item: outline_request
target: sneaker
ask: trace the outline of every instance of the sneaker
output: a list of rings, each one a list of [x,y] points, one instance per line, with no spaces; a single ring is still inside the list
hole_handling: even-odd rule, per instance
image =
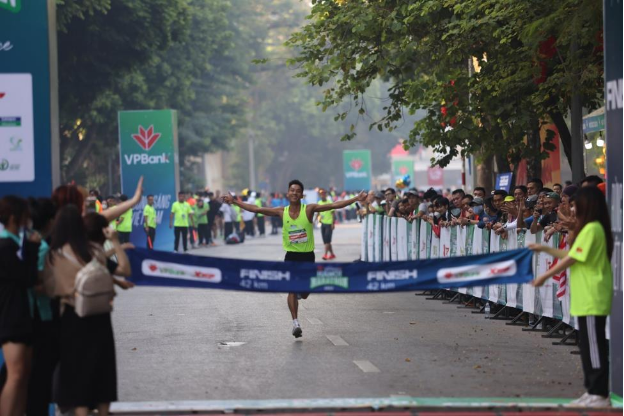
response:
[[[214,246],[213,247],[218,245],[214,242],[212,242],[211,241],[210,246]]]
[[[589,394],[590,393],[585,392],[583,395],[567,404],[567,406],[573,407],[578,406],[583,406],[584,401],[588,398]]]
[[[328,259],[334,259],[337,257],[333,254],[332,254],[328,256]]]
[[[302,330],[301,326],[297,323],[298,324],[293,324],[293,326],[292,335],[296,338],[302,337]]]
[[[609,397],[605,397],[598,395],[594,395],[588,394],[586,399],[580,404],[581,406],[588,407],[600,408],[611,407],[611,401]]]

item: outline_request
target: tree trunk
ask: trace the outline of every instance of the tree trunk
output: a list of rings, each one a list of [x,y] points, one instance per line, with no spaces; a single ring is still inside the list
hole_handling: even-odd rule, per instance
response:
[[[493,163],[494,159],[493,156],[489,156],[480,164],[476,166],[477,182],[477,186],[485,187],[486,191],[494,189],[493,176]]]
[[[534,129],[527,134],[528,146],[533,149],[540,150],[541,150],[540,124],[539,120],[533,120]],[[542,172],[542,163],[541,158],[537,157],[533,157],[527,161],[527,178],[541,178]]]
[[[568,126],[564,118],[563,114],[557,111],[554,111],[548,114],[557,128],[563,149],[569,164],[572,166],[572,153],[571,146],[572,140],[570,131]]]
[[[86,137],[81,141],[78,142],[78,146],[72,158],[67,165],[63,173],[63,182],[69,182],[76,173],[90,154],[92,148],[95,142],[97,134],[94,129],[93,132]]]

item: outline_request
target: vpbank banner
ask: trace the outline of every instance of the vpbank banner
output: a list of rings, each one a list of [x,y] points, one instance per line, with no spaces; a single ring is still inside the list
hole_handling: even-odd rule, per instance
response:
[[[177,192],[179,188],[179,173],[177,127],[177,113],[173,110],[148,110],[144,111],[123,111],[118,113],[122,192],[130,197],[134,194],[139,177],[144,177],[142,202],[133,208],[133,225],[131,241],[136,247],[147,247],[147,239],[143,224],[143,210],[146,204],[146,195],[154,195],[157,227],[154,248],[160,250],[173,250],[174,240],[173,232],[169,227],[169,217],[171,206],[177,199]]]
[[[343,155],[344,185],[344,190],[356,191],[367,190],[371,189],[371,179],[372,175],[371,164],[371,154],[370,150],[344,150]]]
[[[527,283],[533,279],[532,266],[532,254],[527,248],[493,254],[441,259],[375,263],[367,262],[331,263],[270,262],[206,257],[155,251],[137,248],[128,252],[132,268],[132,281],[138,285],[200,288],[270,292],[304,292],[329,293],[408,291],[518,283]]]

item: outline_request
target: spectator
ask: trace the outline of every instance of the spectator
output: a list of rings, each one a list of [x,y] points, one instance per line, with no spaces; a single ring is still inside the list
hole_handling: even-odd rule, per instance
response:
[[[480,219],[479,224],[478,222],[478,227],[483,229],[484,228],[491,229],[494,224],[498,222],[499,217],[500,213],[493,203],[493,196],[489,196],[484,201],[484,212]]]
[[[451,192],[451,202],[450,213],[452,218],[460,218],[462,211],[462,200],[465,196],[465,192],[461,189],[457,189]]]
[[[37,278],[38,256],[41,239],[39,233],[29,231],[22,248],[22,240],[19,236],[20,230],[27,226],[29,218],[27,201],[17,196],[8,195],[0,199],[0,223],[5,227],[0,233],[0,341],[7,370],[6,381],[0,393],[0,414],[13,416],[25,414],[28,383],[32,361],[32,352],[33,334],[32,319],[29,308],[28,288],[34,285]]]
[[[503,205],[505,197],[509,194],[504,190],[495,190],[492,196],[492,204],[497,211],[500,211]]]
[[[429,214],[429,209],[432,205],[432,201],[438,197],[438,193],[433,188],[429,188],[423,195],[423,200],[418,208],[418,213],[421,217],[425,216]]]
[[[605,198],[598,189],[592,186],[581,188],[575,196],[574,204],[576,212],[577,223],[574,230],[576,237],[571,238],[572,248],[568,251],[555,249],[551,247],[533,244],[528,247],[535,252],[544,252],[559,259],[556,265],[535,279],[532,284],[537,287],[541,286],[550,278],[570,268],[570,314],[576,317],[579,328],[579,342],[586,392],[571,404],[586,407],[608,407],[612,405],[609,396],[609,350],[605,332],[606,320],[611,311],[613,292],[613,276],[610,262],[613,251],[613,237],[611,233],[610,214]]]
[[[599,184],[603,183],[603,180],[599,177],[595,175],[591,175],[586,177],[581,180],[581,187],[594,186],[594,187],[599,185]]]
[[[558,194],[554,192],[551,192],[546,195],[542,204],[543,209],[536,209],[533,215],[534,219],[531,225],[531,233],[534,234],[557,221],[557,208],[559,204],[560,198]]]
[[[483,198],[479,197],[474,197],[469,204],[469,207],[467,212],[468,214],[466,218],[462,219],[462,225],[466,225],[470,224],[474,225],[478,225],[484,213],[484,202]]]
[[[194,223],[196,226],[198,234],[197,243],[200,246],[207,247],[209,243],[210,239],[210,232],[208,219],[209,209],[209,205],[204,203],[203,198],[196,198],[196,205],[194,209]]]
[[[207,195],[208,200],[207,204],[209,209],[207,214],[208,220],[208,244],[211,246],[216,246],[215,239],[218,237],[216,219],[220,209],[221,203],[217,201],[213,192],[208,192]]]
[[[543,182],[538,178],[532,178],[527,184],[527,192],[528,196],[537,195],[539,194],[543,187]]]
[[[560,195],[561,196],[563,188],[561,184],[557,183],[556,182],[553,186],[553,191]]]
[[[513,195],[516,201],[524,200],[528,197],[528,193],[527,195],[528,190],[526,186],[522,185],[518,185],[514,187],[513,191]]]
[[[485,199],[486,195],[486,191],[484,187],[476,187],[473,192],[473,196],[476,198],[477,197],[484,199]]]
[[[225,204],[221,204],[220,212],[223,214],[223,239],[226,240],[234,231],[234,221],[236,221],[237,213],[231,205]]]

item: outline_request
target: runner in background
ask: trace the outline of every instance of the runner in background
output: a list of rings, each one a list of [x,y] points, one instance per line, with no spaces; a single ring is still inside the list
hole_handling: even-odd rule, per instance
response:
[[[256,215],[256,219],[258,228],[258,232],[260,237],[265,237],[265,219],[263,214],[259,213]],[[264,206],[261,195],[261,192],[258,192],[255,201],[255,205],[261,208]]]
[[[145,229],[147,242],[146,247],[151,250],[154,246],[156,234],[156,211],[153,206],[154,204],[154,195],[147,195],[147,203],[143,210],[144,228]]]
[[[209,237],[210,231],[208,225],[208,219],[209,205],[205,204],[203,199],[197,197],[195,209],[193,215],[194,222],[197,229],[198,234],[197,243],[198,246],[207,247],[209,242]]]
[[[132,223],[133,211],[131,207],[121,215],[117,220],[117,225],[116,229],[118,233],[119,242],[122,244],[130,242],[130,237],[132,230]],[[125,194],[120,196],[120,201],[123,202],[128,200],[128,198]]]
[[[169,228],[174,228],[174,252],[178,252],[180,238],[182,237],[183,248],[184,252],[188,252],[188,243],[187,239],[189,226],[193,220],[191,216],[192,210],[189,204],[185,200],[185,192],[178,192],[178,201],[174,202],[172,206],[170,215]]]
[[[362,191],[357,197],[323,205],[315,204],[303,204],[304,192],[304,185],[298,180],[293,180],[289,182],[287,197],[290,204],[283,208],[266,208],[242,202],[229,195],[223,197],[224,202],[254,213],[261,213],[267,216],[283,218],[283,227],[282,231],[283,241],[283,247],[286,252],[285,261],[304,262],[315,262],[313,222],[314,214],[322,212],[343,208],[357,201],[363,202],[366,198],[366,192]],[[302,329],[298,320],[298,296],[305,300],[310,293],[297,294],[289,293],[287,301],[293,321],[292,335],[296,338],[302,337]]]
[[[317,219],[321,224],[321,233],[324,245],[325,245],[325,253],[322,258],[324,260],[330,260],[336,258],[331,244],[333,231],[335,227],[335,213],[333,209],[332,210],[320,212],[316,215]],[[328,197],[326,190],[321,188],[319,192],[320,199],[317,205],[325,205],[333,203]]]

